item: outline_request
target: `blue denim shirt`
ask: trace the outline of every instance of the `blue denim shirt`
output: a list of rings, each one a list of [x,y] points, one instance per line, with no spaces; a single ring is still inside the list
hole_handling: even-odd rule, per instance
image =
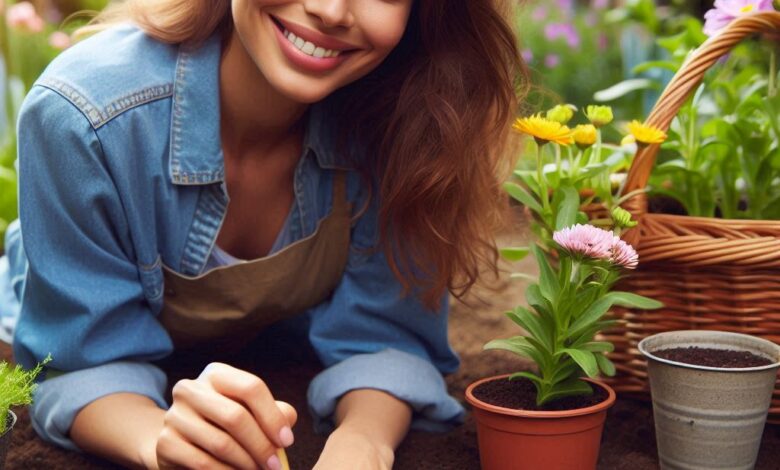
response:
[[[25,100],[19,119],[20,222],[7,233],[7,269],[0,273],[0,299],[9,298],[0,308],[8,316],[21,309],[14,335],[14,352],[18,361],[28,368],[51,352],[51,368],[64,372],[40,383],[31,412],[34,429],[45,439],[75,450],[67,434],[77,411],[91,402],[110,393],[128,392],[146,395],[164,408],[165,373],[148,362],[172,353],[172,341],[157,319],[163,300],[162,263],[190,276],[203,272],[228,204],[220,137],[218,78],[220,42],[216,36],[197,49],[159,43],[132,26],[122,25],[93,36],[61,54],[42,75]],[[415,296],[404,297],[380,250],[365,250],[377,241],[377,205],[373,200],[367,212],[354,223],[348,266],[332,297],[302,315],[310,323],[309,339],[326,368],[311,383],[307,397],[318,428],[327,429],[338,398],[351,389],[368,388],[383,390],[409,403],[415,411],[413,428],[441,431],[462,420],[463,407],[448,394],[441,374],[455,371],[459,361],[447,342],[447,298],[442,299],[438,313],[426,309]],[[334,131],[325,103],[311,107],[302,154],[294,174],[294,204],[272,252],[311,234],[330,208],[333,169],[349,169],[347,194],[354,207],[361,207],[367,193],[357,172],[334,149]]]

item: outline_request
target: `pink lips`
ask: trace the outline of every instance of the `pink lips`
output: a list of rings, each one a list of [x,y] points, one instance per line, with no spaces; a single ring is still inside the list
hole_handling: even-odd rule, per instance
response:
[[[286,23],[278,19],[275,19],[286,29],[302,39],[310,42],[324,48],[342,51],[337,57],[325,57],[319,58],[311,56],[302,52],[286,38],[282,30],[275,23],[273,26],[282,51],[289,61],[301,69],[312,72],[319,73],[326,72],[333,69],[343,62],[349,55],[351,51],[357,49],[352,45],[309,29],[305,28],[293,23]]]

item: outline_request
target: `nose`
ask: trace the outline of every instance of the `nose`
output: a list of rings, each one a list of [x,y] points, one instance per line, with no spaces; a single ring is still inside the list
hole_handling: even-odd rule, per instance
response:
[[[325,27],[349,27],[353,25],[354,21],[354,17],[350,7],[351,0],[304,0],[304,7],[307,13],[317,17]]]

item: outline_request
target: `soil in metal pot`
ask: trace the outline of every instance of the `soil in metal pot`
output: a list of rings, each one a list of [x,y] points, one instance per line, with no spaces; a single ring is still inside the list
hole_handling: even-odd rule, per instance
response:
[[[658,357],[678,362],[694,365],[699,365],[708,367],[731,368],[745,368],[769,365],[774,362],[764,357],[746,351],[726,350],[707,348],[691,347],[672,348],[655,351],[651,353]]]
[[[589,407],[602,402],[608,398],[608,392],[600,387],[591,386],[595,392],[591,395],[565,397],[545,404],[541,406],[536,406],[536,389],[530,380],[522,378],[510,380],[503,378],[485,382],[474,388],[473,395],[478,399],[486,403],[496,406],[512,409],[534,411],[558,411],[571,410]]]

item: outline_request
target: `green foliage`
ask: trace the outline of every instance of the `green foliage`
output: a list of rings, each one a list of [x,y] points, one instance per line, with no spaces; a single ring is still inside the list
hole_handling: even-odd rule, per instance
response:
[[[680,202],[690,216],[735,218],[740,219],[780,219],[780,97],[777,92],[776,44],[749,41],[734,49],[728,59],[718,64],[706,75],[703,83],[682,108],[672,123],[650,181],[651,194],[668,196]],[[695,23],[687,34],[659,40],[677,60],[669,66],[679,67],[692,48],[703,40],[700,23]]]
[[[540,248],[535,245],[531,248],[539,267],[539,281],[527,287],[526,296],[529,308],[519,306],[505,314],[526,332],[525,336],[490,341],[483,348],[505,350],[532,360],[538,367],[538,373],[518,372],[510,378],[522,377],[531,380],[536,388],[538,405],[567,396],[592,393],[590,387],[577,378],[584,376],[594,377],[601,373],[610,376],[615,374],[615,367],[604,354],[614,349],[612,343],[594,340],[597,333],[614,322],[602,320],[612,306],[618,306],[639,309],[656,309],[662,306],[660,302],[628,292],[610,291],[619,276],[614,265],[605,260],[574,256],[561,249],[557,250],[557,265],[553,266]]]
[[[42,370],[44,365],[51,361],[51,356],[48,356],[44,361],[31,370],[26,371],[19,365],[12,367],[5,361],[0,362],[0,435],[4,434],[7,421],[8,412],[11,406],[15,406],[28,405],[32,403],[32,396],[37,386],[34,382],[36,378]]]

